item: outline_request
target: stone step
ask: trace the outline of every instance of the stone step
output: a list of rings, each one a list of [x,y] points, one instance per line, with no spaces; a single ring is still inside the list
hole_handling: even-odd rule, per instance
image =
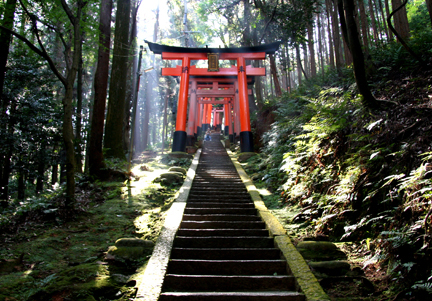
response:
[[[210,272],[213,275],[287,275],[287,264],[285,260],[208,260],[186,259],[174,259],[170,260],[167,272],[168,274],[197,275],[204,275]]]
[[[231,198],[237,198],[240,196],[244,198],[247,198],[251,196],[246,192],[232,192],[234,191],[219,189],[221,190],[215,191],[198,191],[192,190],[189,195],[192,196],[199,196],[203,198],[207,197],[208,196],[226,197]]]
[[[197,292],[202,291],[217,291],[221,292],[236,291],[268,291],[291,290],[295,290],[296,283],[294,277],[286,275],[278,276],[244,276],[238,275],[234,276],[218,275],[188,275],[166,274],[163,285],[162,291],[166,292],[175,291],[186,292],[193,291]]]
[[[265,229],[265,224],[262,220],[252,221],[199,221],[187,220],[183,219],[181,223],[180,228],[187,229]]]
[[[257,216],[257,209],[253,208],[187,208],[186,206],[184,213],[184,214],[197,215],[207,215],[211,214],[222,215],[250,215]]]
[[[210,214],[206,215],[190,214],[184,214],[183,217],[183,221],[262,221],[260,220],[262,219],[257,216],[249,215],[240,215],[232,214],[228,215],[220,214]]]
[[[245,188],[243,184],[241,185],[243,186],[233,185],[225,185],[213,186],[209,187],[208,185],[196,185],[192,186],[193,192],[195,193],[199,193],[203,192],[208,193],[218,193],[222,191],[228,191],[235,190],[236,192],[247,193],[247,189]]]
[[[186,207],[187,208],[255,208],[254,204],[251,202],[227,202],[229,201],[223,202],[212,202],[200,201],[202,202],[188,200]]]
[[[240,260],[269,259],[281,259],[281,253],[279,249],[275,248],[172,248],[171,258],[176,259],[200,259],[219,260],[223,259],[228,260]]]
[[[274,243],[273,238],[267,237],[217,237],[219,236],[211,237],[191,237],[177,236],[174,241],[173,247],[188,248],[250,248],[269,248],[274,247]]]
[[[276,291],[254,292],[236,292],[231,292],[167,292],[161,294],[158,300],[163,301],[200,301],[204,300],[209,301],[304,301],[306,297],[302,294],[297,292],[289,291]]]
[[[184,229],[180,228],[177,232],[177,236],[197,236],[201,237],[210,236],[259,236],[268,237],[269,235],[268,230],[264,229]]]
[[[237,202],[245,203],[249,203],[253,204],[251,200],[250,196],[244,198],[240,197],[236,198],[228,197],[221,197],[216,195],[212,196],[207,196],[203,197],[203,196],[196,195],[194,196],[189,196],[188,200],[188,204],[190,202],[217,202],[224,203],[222,202],[229,203],[239,203]]]

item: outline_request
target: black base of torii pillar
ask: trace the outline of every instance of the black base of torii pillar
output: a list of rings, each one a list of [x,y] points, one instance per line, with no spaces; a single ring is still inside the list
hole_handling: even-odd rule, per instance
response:
[[[249,131],[244,131],[246,132],[240,132],[240,149],[242,153],[245,152],[254,152],[253,134]]]
[[[186,150],[187,135],[185,131],[175,131],[173,137],[172,152],[185,152]]]

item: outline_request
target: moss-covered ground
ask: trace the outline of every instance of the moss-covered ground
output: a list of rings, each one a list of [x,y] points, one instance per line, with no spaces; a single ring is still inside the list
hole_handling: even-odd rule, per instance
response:
[[[87,182],[79,184],[76,209],[62,214],[55,210],[38,210],[26,212],[23,218],[10,217],[13,221],[9,227],[3,223],[4,232],[0,236],[0,300],[129,300],[136,294],[135,281],[144,270],[151,251],[140,258],[133,260],[107,256],[106,251],[120,238],[138,238],[146,240],[155,241],[163,224],[164,214],[171,204],[176,191],[179,185],[163,186],[152,181],[170,167],[155,158],[148,163],[135,165],[132,171],[133,176],[130,182],[93,183]],[[170,165],[177,164],[172,159]]]

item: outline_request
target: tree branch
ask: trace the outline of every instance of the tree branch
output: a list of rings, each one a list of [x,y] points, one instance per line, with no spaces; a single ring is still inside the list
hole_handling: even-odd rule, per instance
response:
[[[66,85],[66,78],[59,72],[51,58],[47,53],[44,48],[42,51],[38,48],[26,38],[23,36],[14,31],[7,28],[1,25],[0,24],[0,29],[4,30],[8,32],[16,37],[22,41],[32,50],[47,61],[51,69],[57,77],[62,83],[64,85]]]
[[[278,4],[278,0],[277,1],[270,19],[267,22],[264,28],[263,33],[261,37],[258,41],[258,43],[259,45],[262,41],[266,33],[268,27],[273,20],[276,13]],[[261,8],[260,6],[260,8],[264,14],[262,6]]]
[[[38,37],[38,42],[39,40],[39,36],[37,30],[37,26],[36,21],[38,21],[42,23],[44,25],[51,29],[58,34],[62,43],[66,50],[67,46],[67,44],[63,37],[63,36],[59,30],[55,27],[41,20],[35,15],[29,12],[27,8],[22,1],[23,0],[19,0],[20,3],[23,9],[33,23],[33,25],[35,28],[36,34]],[[41,45],[44,51],[45,51],[44,47]]]
[[[72,24],[73,25],[75,25],[76,21],[76,19],[68,5],[65,0],[61,0],[61,5],[62,3],[63,8],[66,13]],[[77,4],[79,5],[82,3]]]
[[[400,6],[391,13],[390,14],[387,19],[387,23],[391,31],[394,33],[398,40],[409,53],[420,63],[424,63],[421,57],[416,54],[405,42],[403,39],[395,29],[391,23],[391,19],[394,14],[401,9],[407,4],[408,0],[405,0]]]

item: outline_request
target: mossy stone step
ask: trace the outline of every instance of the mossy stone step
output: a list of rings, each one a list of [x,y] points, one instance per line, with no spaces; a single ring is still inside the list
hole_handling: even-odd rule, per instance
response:
[[[325,261],[313,262],[309,262],[309,266],[311,267],[313,273],[317,276],[343,276],[347,274],[351,269],[351,268],[350,264],[346,261],[339,260],[337,261]],[[326,275],[321,275],[324,274]]]
[[[303,241],[297,244],[297,249],[303,257],[304,259],[308,260],[319,261],[342,260],[346,260],[347,258],[346,254],[339,249],[337,247],[334,243],[325,241]]]

